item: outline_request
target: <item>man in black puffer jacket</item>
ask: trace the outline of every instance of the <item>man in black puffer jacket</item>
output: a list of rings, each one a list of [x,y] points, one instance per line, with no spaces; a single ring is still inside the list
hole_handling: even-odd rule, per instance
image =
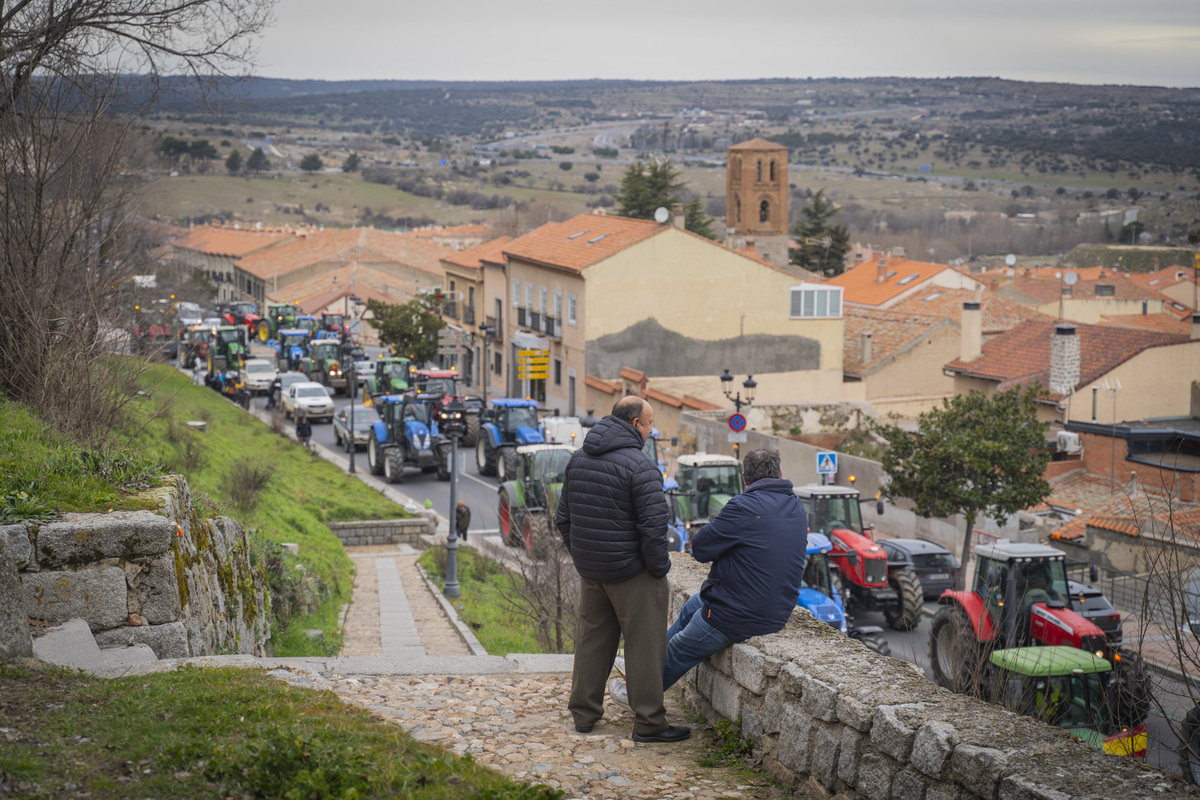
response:
[[[580,602],[569,708],[578,732],[589,732],[603,714],[604,691],[623,633],[625,640],[629,703],[635,715],[633,739],[639,742],[674,742],[690,737],[690,729],[668,725],[663,700],[662,671],[666,656],[666,635],[669,589],[665,577],[671,567],[666,548],[668,513],[661,472],[641,449],[653,425],[653,409],[641,397],[629,396],[617,402],[612,411],[589,431],[582,447],[568,462],[556,517],[557,527],[580,575]]]

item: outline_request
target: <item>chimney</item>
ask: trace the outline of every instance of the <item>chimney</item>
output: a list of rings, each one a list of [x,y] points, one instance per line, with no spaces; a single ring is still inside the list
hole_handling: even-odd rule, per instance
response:
[[[881,283],[885,281],[887,269],[886,257],[881,257],[877,263],[877,282]]]
[[[673,205],[673,223],[675,227],[681,230],[685,229],[686,217],[683,204],[677,204],[679,203]]]
[[[981,355],[982,339],[982,316],[980,303],[975,301],[965,301],[963,305],[960,325],[961,341],[960,350],[961,348],[960,360],[967,362],[975,360]]]
[[[1055,323],[1050,345],[1050,389],[1053,394],[1070,395],[1080,380],[1080,341],[1074,324],[1064,322]]]
[[[873,347],[872,334],[868,333],[863,333],[861,337],[861,347],[862,353],[861,362],[864,366],[873,360]]]
[[[1191,320],[1190,339],[1191,341],[1200,340],[1200,312],[1192,314]]]

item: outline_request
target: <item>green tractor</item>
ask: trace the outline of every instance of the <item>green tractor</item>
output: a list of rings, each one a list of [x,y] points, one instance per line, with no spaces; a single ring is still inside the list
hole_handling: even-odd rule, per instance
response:
[[[382,357],[376,360],[374,373],[365,378],[366,394],[375,402],[378,397],[391,394],[402,394],[410,388],[411,380],[411,359],[403,357]]]
[[[286,303],[274,303],[268,305],[267,313],[260,322],[257,331],[257,336],[260,342],[265,343],[276,338],[281,330],[293,327],[296,314],[294,305]]]
[[[553,549],[553,518],[565,475],[566,465],[575,449],[565,444],[530,444],[516,447],[512,450],[516,463],[511,479],[502,483],[499,489],[499,528],[506,545],[523,548],[538,559],[544,559]]]
[[[335,393],[346,393],[348,386],[348,380],[342,368],[342,354],[340,341],[333,339],[319,339],[311,342],[309,348],[309,356],[306,370],[311,381],[317,382],[334,389]]]
[[[244,325],[226,325],[213,328],[213,337],[208,349],[207,369],[210,375],[229,370],[240,370],[242,362],[248,354],[247,329]]]

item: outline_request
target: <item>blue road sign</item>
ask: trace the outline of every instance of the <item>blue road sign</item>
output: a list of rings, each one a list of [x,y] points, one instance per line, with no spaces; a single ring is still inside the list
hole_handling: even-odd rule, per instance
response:
[[[738,413],[729,416],[728,423],[732,431],[737,432],[743,431],[746,427],[747,422],[745,417]]]
[[[836,452],[822,451],[817,453],[817,474],[828,474],[832,475],[837,473],[837,465],[838,455]]]

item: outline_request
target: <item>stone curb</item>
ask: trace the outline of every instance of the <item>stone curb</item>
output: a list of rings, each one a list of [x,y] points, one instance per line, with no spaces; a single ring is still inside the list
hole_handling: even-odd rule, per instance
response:
[[[112,678],[152,674],[176,670],[181,667],[266,669],[287,668],[347,676],[526,674],[539,673],[570,674],[574,655],[511,654],[507,656],[435,656],[389,657],[374,656],[334,657],[261,658],[246,655],[206,656],[183,659],[165,659],[127,667],[91,669],[86,670],[97,677]]]
[[[450,622],[473,656],[485,656],[489,655],[486,650],[470,630],[468,626],[462,622],[451,602],[438,588],[425,571],[420,564],[415,564],[417,570],[423,579],[431,594],[439,604]]]

